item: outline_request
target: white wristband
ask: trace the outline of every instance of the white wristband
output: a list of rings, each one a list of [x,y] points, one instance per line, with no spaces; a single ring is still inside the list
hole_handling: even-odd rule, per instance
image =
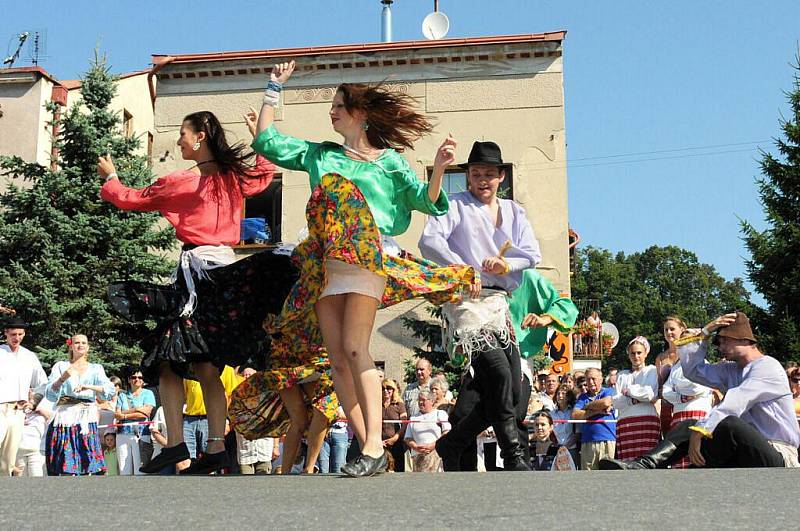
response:
[[[701,333],[705,336],[709,336],[711,333],[705,326],[701,329]]]
[[[113,172],[110,174],[105,178],[106,182],[107,182],[112,179],[117,178],[118,178],[118,176],[116,172]]]

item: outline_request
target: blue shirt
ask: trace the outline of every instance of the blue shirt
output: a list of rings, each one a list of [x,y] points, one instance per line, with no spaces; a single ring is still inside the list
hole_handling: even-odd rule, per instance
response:
[[[156,405],[155,396],[152,391],[146,389],[142,389],[138,396],[134,396],[131,392],[121,392],[118,397],[117,406],[117,410],[124,410],[136,408],[148,405],[155,407]],[[134,426],[126,427],[117,428],[117,433],[138,434],[149,434],[149,427]],[[132,420],[122,420],[118,422],[123,424],[137,422]]]
[[[591,423],[583,424],[581,430],[581,442],[616,441],[616,422],[607,422],[605,423]],[[607,388],[603,387],[597,395],[591,396],[587,393],[580,394],[576,402],[574,408],[584,410],[587,404],[596,400],[608,397],[614,398],[615,390],[611,388]],[[586,420],[615,420],[614,411],[609,414],[597,415]]]
[[[64,396],[93,402],[98,397],[102,400],[110,400],[114,396],[115,388],[106,375],[102,365],[93,363],[88,364],[86,371],[82,375],[75,373],[71,375],[69,379],[62,383],[58,390],[53,390],[53,384],[60,379],[65,370],[71,365],[69,361],[59,361],[52,368],[50,377],[48,381],[44,395],[47,400],[54,403]],[[103,390],[100,394],[88,389],[78,392],[74,389],[80,385],[102,386]]]

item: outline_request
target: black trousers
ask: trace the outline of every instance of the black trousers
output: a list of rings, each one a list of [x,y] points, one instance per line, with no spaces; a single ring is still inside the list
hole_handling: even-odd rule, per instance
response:
[[[527,429],[522,423],[527,410],[527,404],[530,393],[530,384],[525,378],[526,386],[521,381],[521,362],[517,344],[510,343],[506,349],[496,348],[483,351],[473,356],[472,363],[473,375],[468,373],[464,376],[457,400],[450,418],[452,430],[445,436],[461,450],[461,457],[458,463],[444,461],[445,470],[460,470],[464,471],[477,470],[477,456],[476,439],[479,434],[490,426],[509,420],[514,419],[520,429],[521,442],[523,449],[527,448]]]
[[[703,438],[701,445],[701,452],[708,468],[784,467],[785,463],[782,455],[770,445],[766,438],[751,425],[737,417],[731,417],[726,418],[718,424],[713,433],[713,438]],[[676,444],[677,449],[672,461],[682,458],[688,453],[688,427],[695,424],[697,420],[688,420],[679,424],[669,432],[666,438]],[[672,434],[678,435],[673,439]]]

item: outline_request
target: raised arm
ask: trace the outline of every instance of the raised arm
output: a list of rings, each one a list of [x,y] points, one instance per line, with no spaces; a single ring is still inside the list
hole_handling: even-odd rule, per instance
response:
[[[265,90],[265,95],[257,123],[256,136],[269,127],[274,122],[275,114],[275,109],[278,104],[284,83],[290,78],[295,68],[295,61],[291,61],[274,65],[270,75],[269,81]]]

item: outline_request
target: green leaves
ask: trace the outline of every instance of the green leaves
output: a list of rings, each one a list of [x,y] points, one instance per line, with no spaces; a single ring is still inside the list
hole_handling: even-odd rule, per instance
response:
[[[121,211],[98,198],[101,181],[96,172],[97,156],[111,152],[127,185],[140,187],[154,179],[143,157],[133,155],[139,141],[120,135],[120,117],[107,107],[116,92],[115,79],[106,66],[105,58],[97,57],[82,82],[83,106],[76,105],[54,122],[61,132],[54,140],[60,151],[57,170],[14,157],[0,157],[0,174],[25,181],[0,196],[0,300],[13,307],[33,325],[25,344],[37,351],[45,365],[66,357],[64,339],[76,333],[86,333],[92,345],[92,359],[103,363],[107,370],[114,371],[124,365],[137,364],[142,354],[136,344],[147,329],[121,321],[112,314],[106,296],[107,284],[121,279],[156,280],[168,277],[173,265],[165,256],[175,243],[173,230],[158,227],[159,215]],[[57,108],[51,103],[46,107],[52,114]]]
[[[762,333],[759,339],[767,352],[781,360],[800,360],[800,265],[800,77],[796,73],[793,88],[787,95],[791,110],[789,119],[779,121],[785,137],[775,140],[779,158],[763,151],[761,163],[762,177],[756,180],[768,227],[762,232],[746,221],[741,221],[741,230],[745,244],[750,252],[750,259],[746,261],[748,277],[767,302],[768,308],[757,315],[756,321]],[[800,64],[794,67],[800,74]]]
[[[728,282],[718,274],[712,265],[700,263],[693,252],[673,246],[662,247],[652,246],[644,251],[627,255],[619,252],[615,257],[607,250],[588,247],[577,252],[576,267],[572,283],[572,299],[595,299],[599,301],[599,312],[602,320],[616,325],[620,332],[620,342],[607,361],[608,366],[625,367],[628,363],[624,348],[627,341],[638,335],[647,336],[653,347],[648,361],[652,362],[655,356],[666,347],[662,332],[663,319],[669,315],[678,315],[691,327],[701,327],[718,314],[737,309],[753,315],[749,295],[739,278]]]

